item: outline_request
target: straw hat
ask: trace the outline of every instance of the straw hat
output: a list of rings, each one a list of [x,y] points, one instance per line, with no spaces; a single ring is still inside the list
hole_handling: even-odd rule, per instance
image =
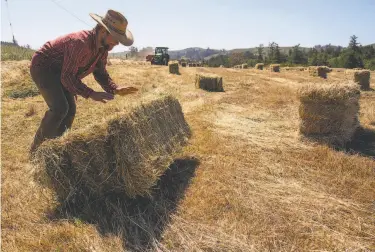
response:
[[[104,18],[96,14],[90,13],[90,15],[94,20],[107,29],[110,34],[122,44],[126,46],[130,46],[133,44],[134,40],[132,33],[127,29],[128,22],[126,18],[120,13],[116,11],[112,10],[108,10]]]

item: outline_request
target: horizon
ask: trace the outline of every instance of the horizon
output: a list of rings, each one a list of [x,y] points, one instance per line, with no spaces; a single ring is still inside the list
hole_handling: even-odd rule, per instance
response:
[[[262,44],[267,48],[269,43],[275,42],[281,47],[292,47],[298,44],[302,47],[310,48],[319,45],[347,46],[352,35],[356,35],[361,46],[375,43],[375,37],[372,32],[372,25],[375,21],[375,1],[363,0],[359,3],[354,3],[348,0],[342,1],[331,1],[327,3],[321,0],[301,3],[295,0],[286,0],[281,3],[274,1],[268,1],[264,3],[240,0],[227,3],[222,0],[201,2],[195,0],[188,2],[183,2],[176,5],[170,0],[156,3],[149,0],[139,3],[132,3],[128,1],[110,0],[106,2],[82,0],[78,2],[70,0],[8,0],[9,14],[5,0],[2,0],[2,25],[1,40],[7,42],[13,41],[9,22],[10,18],[16,39],[20,45],[24,46],[28,44],[33,49],[38,49],[47,41],[68,33],[93,28],[96,23],[88,14],[95,13],[103,16],[108,9],[116,9],[125,15],[129,22],[129,27],[135,38],[134,46],[140,49],[148,47],[167,46],[172,51],[198,47],[220,50],[227,50],[253,48]],[[110,53],[129,51],[129,47],[118,45]],[[34,15],[42,9],[46,11],[41,15]],[[29,27],[41,27],[37,32]]]

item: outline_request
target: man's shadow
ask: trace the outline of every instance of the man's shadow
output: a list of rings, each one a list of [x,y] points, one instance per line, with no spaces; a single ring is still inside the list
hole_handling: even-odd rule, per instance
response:
[[[167,171],[161,177],[157,184],[153,189],[152,197],[139,197],[132,199],[120,194],[112,194],[93,199],[85,195],[78,196],[74,200],[74,204],[64,203],[50,216],[52,220],[80,218],[83,221],[96,225],[101,235],[114,234],[122,237],[124,250],[130,249],[132,251],[144,251],[152,248],[154,242],[160,240],[162,234],[170,219],[171,214],[175,212],[179,202],[183,197],[191,179],[194,175],[199,162],[196,158],[175,159]]]
[[[363,128],[361,126],[356,132],[351,142],[347,144],[346,149],[347,152],[353,153],[357,153],[364,156],[371,157],[375,158],[375,130]]]

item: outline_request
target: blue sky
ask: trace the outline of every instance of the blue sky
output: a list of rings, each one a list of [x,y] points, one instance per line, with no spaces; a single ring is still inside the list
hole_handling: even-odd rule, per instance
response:
[[[309,47],[318,44],[330,44],[346,46],[351,35],[355,34],[363,45],[375,43],[375,0],[316,0],[312,1],[282,0],[249,0],[245,1],[239,0],[226,1],[222,0],[157,0],[141,0],[135,1],[119,0],[8,0],[10,15],[16,39],[22,45],[29,44],[33,48],[39,48],[45,42],[63,34],[93,27],[96,23],[88,14],[92,12],[103,16],[109,8],[122,12],[127,18],[129,22],[129,28],[133,33],[135,40],[134,46],[140,48],[148,46],[167,46],[172,49],[182,49],[188,47],[197,47],[223,49],[254,47],[262,43],[267,46],[269,42],[275,41],[280,46],[291,46],[297,44]],[[12,40],[5,0],[1,0],[1,40],[10,41]],[[84,22],[78,20],[52,2],[56,1]],[[116,46],[113,52],[123,51],[129,48],[122,46]]]

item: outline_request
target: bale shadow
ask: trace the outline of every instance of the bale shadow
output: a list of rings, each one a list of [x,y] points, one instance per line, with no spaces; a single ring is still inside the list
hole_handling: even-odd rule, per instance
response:
[[[88,223],[94,224],[102,235],[114,234],[122,237],[124,250],[139,251],[145,251],[153,248],[156,242],[160,240],[164,230],[170,220],[170,216],[175,212],[179,202],[183,197],[191,179],[194,175],[196,169],[199,165],[199,160],[193,157],[185,157],[187,158],[177,159],[170,165],[168,170],[163,174],[157,184],[153,189],[153,194],[149,197],[139,197],[132,199],[120,194],[114,194],[106,195],[100,198],[87,197],[87,194],[78,196],[71,202],[66,202],[59,207],[50,217],[51,220],[67,219],[72,220],[78,218]]]
[[[374,89],[370,87],[368,88],[361,89],[361,91],[364,91],[371,92],[375,91],[375,89]]]
[[[346,149],[347,152],[356,154],[360,154],[364,156],[371,157],[375,158],[375,130],[363,128],[361,126],[356,132],[353,139],[350,143],[347,144]]]

